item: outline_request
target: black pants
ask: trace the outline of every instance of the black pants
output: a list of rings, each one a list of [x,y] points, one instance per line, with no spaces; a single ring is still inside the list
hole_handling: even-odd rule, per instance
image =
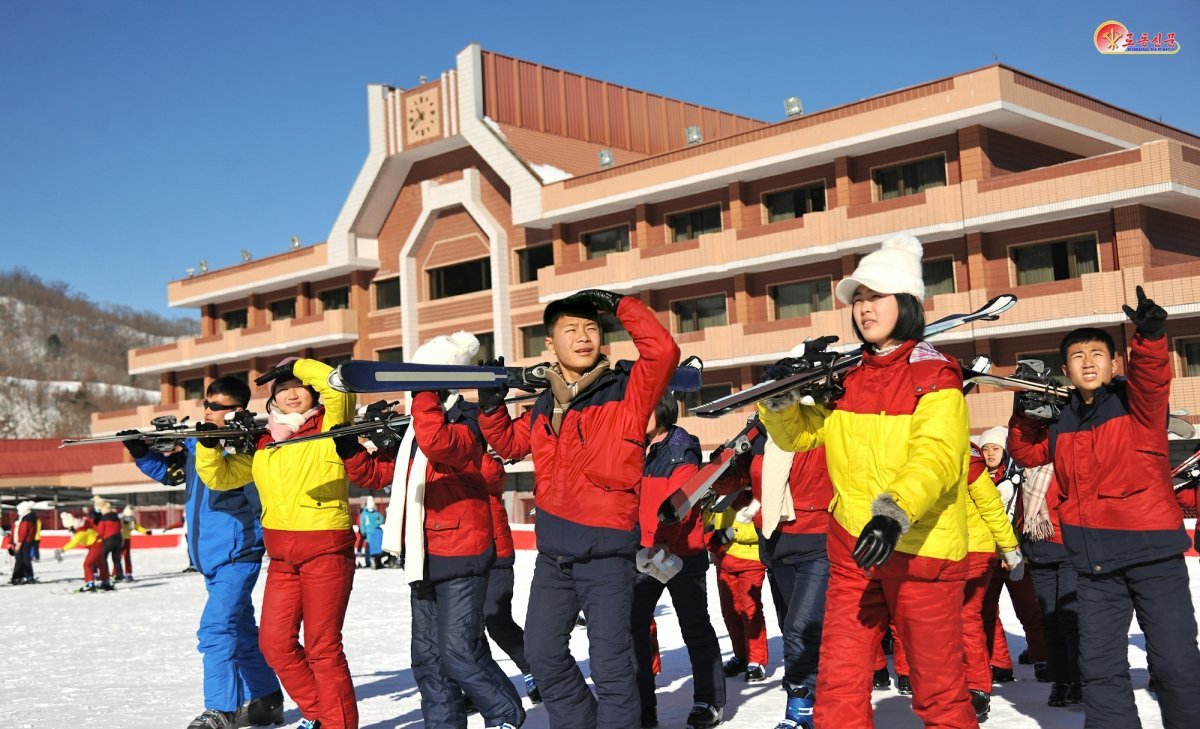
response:
[[[830,569],[828,557],[822,555],[813,558],[775,560],[768,569],[769,581],[784,643],[785,688],[792,689],[804,686],[814,691],[816,687],[819,655]]]
[[[26,542],[21,544],[15,555],[15,563],[12,578],[12,582],[17,582],[21,580],[32,580],[34,576],[32,564],[32,558],[33,542]]]
[[[511,658],[523,674],[530,674],[530,667],[525,655],[524,638],[524,631],[514,620],[512,614],[512,600],[514,589],[514,571],[511,565],[495,566],[489,571],[484,606],[484,620],[488,636]]]
[[[1029,562],[1028,566],[1040,609],[1049,675],[1054,683],[1076,683],[1080,681],[1078,658],[1079,654],[1079,636],[1077,594],[1078,573],[1068,560],[1049,563]]]
[[[1200,650],[1197,646],[1197,620],[1191,598],[1188,571],[1181,555],[1163,560],[1129,566],[1113,572],[1097,575],[1080,573],[1078,583],[1079,645],[1079,667],[1083,685],[1083,701],[1086,712],[1085,729],[1140,727],[1129,674],[1128,655],[1128,630],[1135,611],[1144,632],[1150,664],[1154,666],[1158,700],[1165,729],[1192,729],[1200,716]]]
[[[124,572],[122,563],[124,540],[120,534],[114,534],[103,541],[103,559],[107,561],[111,559],[112,569],[115,579],[124,579]]]
[[[639,575],[635,583],[631,623],[631,630],[637,663],[637,681],[642,708],[656,707],[654,679],[652,671],[653,649],[650,637],[650,624],[657,604],[664,590],[670,593],[692,668],[694,692],[694,701],[724,708],[726,696],[720,649],[707,609],[706,577],[709,561],[707,552],[682,557],[683,567],[666,585],[647,575]]]

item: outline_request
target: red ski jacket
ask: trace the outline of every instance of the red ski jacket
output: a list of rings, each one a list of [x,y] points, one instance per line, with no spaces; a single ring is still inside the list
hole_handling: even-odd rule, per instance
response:
[[[101,514],[95,520],[94,527],[100,539],[104,540],[115,535],[119,536],[121,533],[121,523],[119,515],[115,513]]]
[[[21,544],[30,543],[35,540],[37,533],[37,518],[35,514],[30,512],[19,521],[14,529],[14,534],[15,542]]]
[[[512,564],[515,555],[513,538],[503,497],[505,487],[506,475],[502,460],[488,454],[483,460],[481,469],[488,487],[497,559],[497,566],[508,566]]]
[[[680,349],[652,311],[634,297],[622,298],[615,314],[631,336],[641,356],[636,362],[618,362],[569,403],[557,433],[550,427],[555,398],[548,388],[538,399],[532,409],[513,422],[506,408],[480,417],[480,425],[489,444],[506,460],[518,460],[532,453],[535,470],[536,535],[539,552],[558,557],[579,558],[623,554],[632,556],[639,544],[639,493],[643,470],[646,426],[679,361]]]
[[[427,458],[424,499],[425,514],[424,527],[428,562],[427,579],[434,582],[461,576],[486,574],[494,559],[494,535],[487,479],[483,471],[486,454],[482,436],[478,429],[478,407],[460,398],[448,410],[444,410],[436,393],[423,392],[414,395],[410,413],[415,434],[415,443]],[[393,483],[396,461],[382,453],[368,454],[363,450],[345,462],[348,475],[353,482],[365,488],[378,489]],[[394,508],[403,508],[405,494],[393,493]],[[397,454],[410,469],[413,454]]]
[[[703,519],[700,508],[694,509],[682,520],[675,524],[662,524],[658,518],[658,508],[671,494],[700,469],[701,453],[699,440],[682,428],[673,425],[664,438],[650,446],[645,457],[639,509],[642,533],[641,544],[644,548],[663,543],[672,554],[689,557],[705,550]]]
[[[1058,420],[1049,425],[1015,414],[1010,421],[1008,451],[1017,462],[1028,467],[1053,462],[1062,500],[1059,511],[1064,543],[1077,570],[1099,574],[1184,553],[1190,542],[1183,527],[1181,510],[1172,492],[1166,430],[1171,375],[1167,338],[1150,339],[1135,334],[1128,363],[1128,378],[1117,378],[1097,392],[1092,406],[1086,407],[1074,392]]]

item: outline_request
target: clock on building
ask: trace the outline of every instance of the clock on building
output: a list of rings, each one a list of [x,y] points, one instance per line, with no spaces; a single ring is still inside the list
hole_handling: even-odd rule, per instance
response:
[[[442,128],[442,122],[440,116],[440,93],[433,88],[413,92],[405,97],[404,108],[404,122],[406,139],[408,144],[434,139],[441,136]]]

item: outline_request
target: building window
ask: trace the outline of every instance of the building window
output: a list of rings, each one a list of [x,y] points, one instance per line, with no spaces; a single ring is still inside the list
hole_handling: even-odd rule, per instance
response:
[[[774,306],[774,316],[776,320],[807,316],[819,311],[833,310],[832,281],[828,277],[814,280],[780,285],[769,288],[769,294]]]
[[[874,170],[873,177],[878,193],[878,200],[885,200],[919,193],[928,188],[946,186],[946,168],[944,158],[939,156]]]
[[[243,308],[227,312],[222,315],[222,319],[226,330],[244,329],[248,326],[247,317],[247,309]]]
[[[322,361],[329,366],[335,368],[342,363],[352,359],[352,354],[340,354],[322,358]]]
[[[673,242],[684,241],[699,237],[701,235],[722,232],[721,209],[720,205],[668,216],[668,225],[671,229]]]
[[[478,292],[492,289],[490,259],[483,258],[430,270],[428,273],[430,286],[430,299],[438,299]]]
[[[1183,376],[1188,377],[1200,377],[1200,339],[1181,340],[1179,346],[1183,367]]]
[[[227,373],[223,376],[234,378],[248,384],[250,381],[249,375],[249,371],[239,371]]]
[[[950,257],[924,261],[921,265],[926,297],[943,294],[948,294],[956,292],[954,273],[954,259]]]
[[[546,336],[546,327],[542,324],[538,324],[521,328],[520,330],[522,345],[522,353],[524,357],[538,357],[546,348],[545,342]]]
[[[269,308],[271,315],[273,321],[286,320],[295,318],[296,303],[295,298],[290,298],[274,301],[269,304]]]
[[[1041,361],[1049,371],[1057,384],[1063,386],[1070,386],[1069,380],[1063,372],[1064,360],[1058,350],[1045,351],[1019,354],[1015,357],[1018,363],[1023,360],[1030,360]]]
[[[1082,239],[1064,240],[1014,248],[1012,253],[1017,271],[1017,285],[1025,285],[1078,278],[1083,275],[1099,271],[1098,252],[1095,237]]]
[[[382,349],[376,351],[376,359],[381,362],[403,362],[403,347],[396,347],[394,348]]]
[[[526,247],[517,251],[519,272],[519,283],[536,282],[539,269],[554,265],[553,244]],[[628,241],[626,241],[626,249],[628,249]]]
[[[320,292],[318,296],[322,306],[323,311],[327,311],[345,309],[349,308],[349,287],[338,287],[340,288],[330,289]]]
[[[480,345],[477,359],[484,360],[489,360],[495,358],[495,347],[494,334],[489,332],[476,335]]]
[[[719,384],[705,385],[697,392],[682,393],[680,401],[683,407],[681,415],[685,415],[700,405],[732,394],[734,388],[729,384],[723,383]]]
[[[400,282],[399,277],[392,278],[375,281],[375,306],[376,310],[380,310],[399,307],[401,305]]]
[[[767,210],[768,222],[772,223],[801,217],[808,213],[825,211],[825,189],[823,184],[814,185],[764,195],[764,203]]]
[[[700,331],[707,328],[727,325],[726,298],[724,294],[674,302],[671,307],[676,319],[678,333],[684,333]]]
[[[601,345],[608,345],[618,342],[631,340],[631,336],[624,328],[619,319],[614,315],[610,313],[601,313],[599,320],[601,332]]]
[[[201,399],[204,395],[204,382],[203,378],[184,379],[181,383],[181,389],[184,400],[196,400]]]
[[[628,226],[621,226],[610,229],[588,233],[582,235],[582,242],[587,252],[587,259],[601,258],[611,254],[630,250],[630,239]]]

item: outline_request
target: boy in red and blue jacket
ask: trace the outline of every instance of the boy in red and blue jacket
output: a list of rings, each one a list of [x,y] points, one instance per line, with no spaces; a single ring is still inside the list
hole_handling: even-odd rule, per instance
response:
[[[1183,555],[1190,541],[1183,527],[1182,513],[1172,492],[1166,430],[1171,374],[1165,312],[1137,287],[1138,308],[1123,307],[1136,329],[1127,366],[1128,378],[1114,378],[1115,343],[1103,329],[1084,328],[1071,331],[1060,344],[1065,372],[1075,389],[1058,420],[1048,425],[1027,417],[1019,397],[1010,423],[1009,452],[1018,463],[1030,467],[1053,462],[1062,498],[1059,511],[1065,548],[1078,574],[1079,665],[1088,727],[1139,727],[1127,661],[1128,627],[1135,611],[1145,632],[1150,664],[1154,665],[1164,726],[1170,729],[1193,727],[1200,712],[1200,651],[1197,647],[1197,625]]]
[[[655,552],[671,554],[678,570],[673,573],[648,573],[639,575],[634,585],[631,628],[637,663],[637,680],[641,701],[642,727],[657,726],[657,705],[652,664],[656,652],[651,636],[651,624],[656,606],[664,590],[669,591],[692,667],[694,703],[686,725],[699,729],[720,724],[726,699],[719,644],[709,616],[706,574],[709,566],[701,509],[694,509],[680,522],[667,526],[658,520],[658,506],[700,469],[701,452],[698,439],[677,425],[678,405],[673,393],[667,392],[655,408],[653,421],[649,428],[639,511],[642,534],[640,555],[647,561]]]
[[[635,298],[598,290],[588,290],[548,305],[543,318],[547,346],[559,360],[548,376],[551,384],[531,409],[514,422],[504,405],[505,390],[480,390],[481,426],[489,444],[505,459],[514,460],[532,454],[535,470],[536,537],[538,553],[526,623],[526,650],[553,727],[627,729],[639,723],[640,710],[629,621],[639,540],[639,495],[643,469],[645,429],[679,362],[680,349],[652,311]],[[600,312],[613,313],[631,336],[641,356],[637,361],[611,363],[601,357]],[[569,649],[570,634],[581,606],[587,621],[591,673],[597,695],[590,692]]]

